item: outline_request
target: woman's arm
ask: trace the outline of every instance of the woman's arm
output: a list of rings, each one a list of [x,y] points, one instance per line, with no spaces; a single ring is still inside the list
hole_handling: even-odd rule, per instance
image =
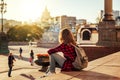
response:
[[[48,54],[52,54],[57,52],[61,52],[61,50],[63,46],[63,44],[60,44],[60,45],[54,48],[52,48],[48,50]]]

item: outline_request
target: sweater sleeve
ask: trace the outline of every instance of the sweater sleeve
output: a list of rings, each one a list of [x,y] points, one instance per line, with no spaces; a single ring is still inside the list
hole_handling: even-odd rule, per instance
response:
[[[60,45],[54,48],[52,48],[48,50],[48,54],[52,54],[58,52],[60,52],[63,45],[64,44],[60,44]]]

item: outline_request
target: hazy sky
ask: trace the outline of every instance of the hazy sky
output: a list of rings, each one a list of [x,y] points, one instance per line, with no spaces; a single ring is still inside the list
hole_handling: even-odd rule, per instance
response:
[[[13,19],[21,21],[31,21],[38,20],[40,18],[43,11],[46,5],[51,15],[52,16],[54,16],[52,17],[64,15],[71,16],[76,16],[77,19],[87,19],[89,23],[90,22],[95,22],[96,17],[97,17],[99,12],[104,9],[104,0],[4,0],[7,4],[7,11],[4,15],[4,18],[11,19]],[[120,0],[113,0],[113,10],[119,10],[120,12],[120,4],[119,6]]]

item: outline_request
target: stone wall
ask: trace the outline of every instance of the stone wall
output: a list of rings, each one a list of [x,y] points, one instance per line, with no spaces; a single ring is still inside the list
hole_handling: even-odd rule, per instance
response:
[[[112,47],[98,46],[82,46],[82,47],[85,51],[87,56],[88,56],[89,61],[95,60],[95,59],[109,55],[116,52],[120,51],[120,48],[118,47]]]

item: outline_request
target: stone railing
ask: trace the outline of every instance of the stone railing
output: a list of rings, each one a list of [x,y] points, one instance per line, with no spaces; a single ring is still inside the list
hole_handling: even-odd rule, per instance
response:
[[[49,48],[54,47],[58,45],[58,43],[46,43],[38,42],[37,45],[37,47],[42,47]]]
[[[29,45],[29,43],[27,42],[9,42],[8,45]]]

